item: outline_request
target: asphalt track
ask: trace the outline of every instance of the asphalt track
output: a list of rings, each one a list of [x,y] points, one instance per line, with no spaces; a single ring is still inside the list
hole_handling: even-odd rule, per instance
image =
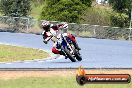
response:
[[[79,68],[77,67],[82,66],[85,68],[132,68],[132,41],[114,40],[101,39],[87,38],[77,38],[77,40],[79,44],[82,49],[81,52],[83,59],[81,62],[76,62],[72,63],[69,59],[64,59],[63,55],[55,59],[53,58],[47,58],[46,60],[28,61],[21,61],[9,63],[0,63],[0,68]],[[52,42],[49,42],[48,45],[45,45],[42,41],[42,36],[40,35],[30,34],[16,33],[0,32],[0,43],[7,44],[15,45],[20,46],[28,47],[41,49],[49,51],[52,47]]]

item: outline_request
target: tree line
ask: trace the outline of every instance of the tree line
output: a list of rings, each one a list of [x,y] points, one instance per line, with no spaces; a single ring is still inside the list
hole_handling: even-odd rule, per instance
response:
[[[93,0],[0,0],[0,11],[3,15],[10,16],[18,17],[25,16],[25,17],[29,16],[30,12],[32,8],[31,9],[31,4],[32,2],[41,3],[43,4],[43,8],[40,17],[40,19],[53,20],[62,21],[71,22],[80,23],[82,13],[85,11],[86,11],[86,9],[91,7],[92,3]],[[111,17],[111,25],[113,26],[128,27],[130,20],[130,15],[132,7],[132,0],[109,0],[109,3],[111,7],[112,5],[113,13]],[[88,14],[90,14],[89,12]]]

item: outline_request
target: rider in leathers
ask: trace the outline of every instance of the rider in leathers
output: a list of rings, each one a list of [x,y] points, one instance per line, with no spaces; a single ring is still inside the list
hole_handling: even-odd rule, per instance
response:
[[[60,30],[61,32],[63,28],[63,31],[67,32],[66,31],[68,28],[68,24],[66,22],[59,24],[52,24],[48,21],[43,21],[42,23],[42,27],[44,31],[43,30],[42,36],[43,34],[43,38],[44,40],[43,41],[46,45],[50,39],[51,40],[54,42],[52,50],[53,53],[56,54],[64,55],[64,53],[56,47],[58,47],[57,44],[58,46],[57,41],[59,41],[55,38],[59,38],[57,39],[61,38],[60,35]],[[80,50],[80,48],[77,43],[75,37],[76,36],[71,35],[73,34],[67,33],[62,33],[69,38],[72,42],[74,45],[76,49]]]

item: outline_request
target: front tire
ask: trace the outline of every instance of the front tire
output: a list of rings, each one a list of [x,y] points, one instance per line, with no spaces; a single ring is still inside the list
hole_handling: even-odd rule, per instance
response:
[[[65,48],[64,50],[68,57],[72,62],[76,62],[76,60],[75,59],[69,51],[69,50]]]
[[[79,51],[76,50],[75,52],[75,56],[78,61],[81,61],[82,59],[81,55],[80,57]]]

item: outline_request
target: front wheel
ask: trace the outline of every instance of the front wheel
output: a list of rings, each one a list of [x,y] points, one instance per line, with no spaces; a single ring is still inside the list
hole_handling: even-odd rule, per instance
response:
[[[82,59],[82,58],[79,53],[79,51],[75,50],[75,56],[78,61],[81,61]]]
[[[75,59],[69,51],[69,50],[65,48],[64,50],[68,57],[72,62],[76,62],[76,60]]]

